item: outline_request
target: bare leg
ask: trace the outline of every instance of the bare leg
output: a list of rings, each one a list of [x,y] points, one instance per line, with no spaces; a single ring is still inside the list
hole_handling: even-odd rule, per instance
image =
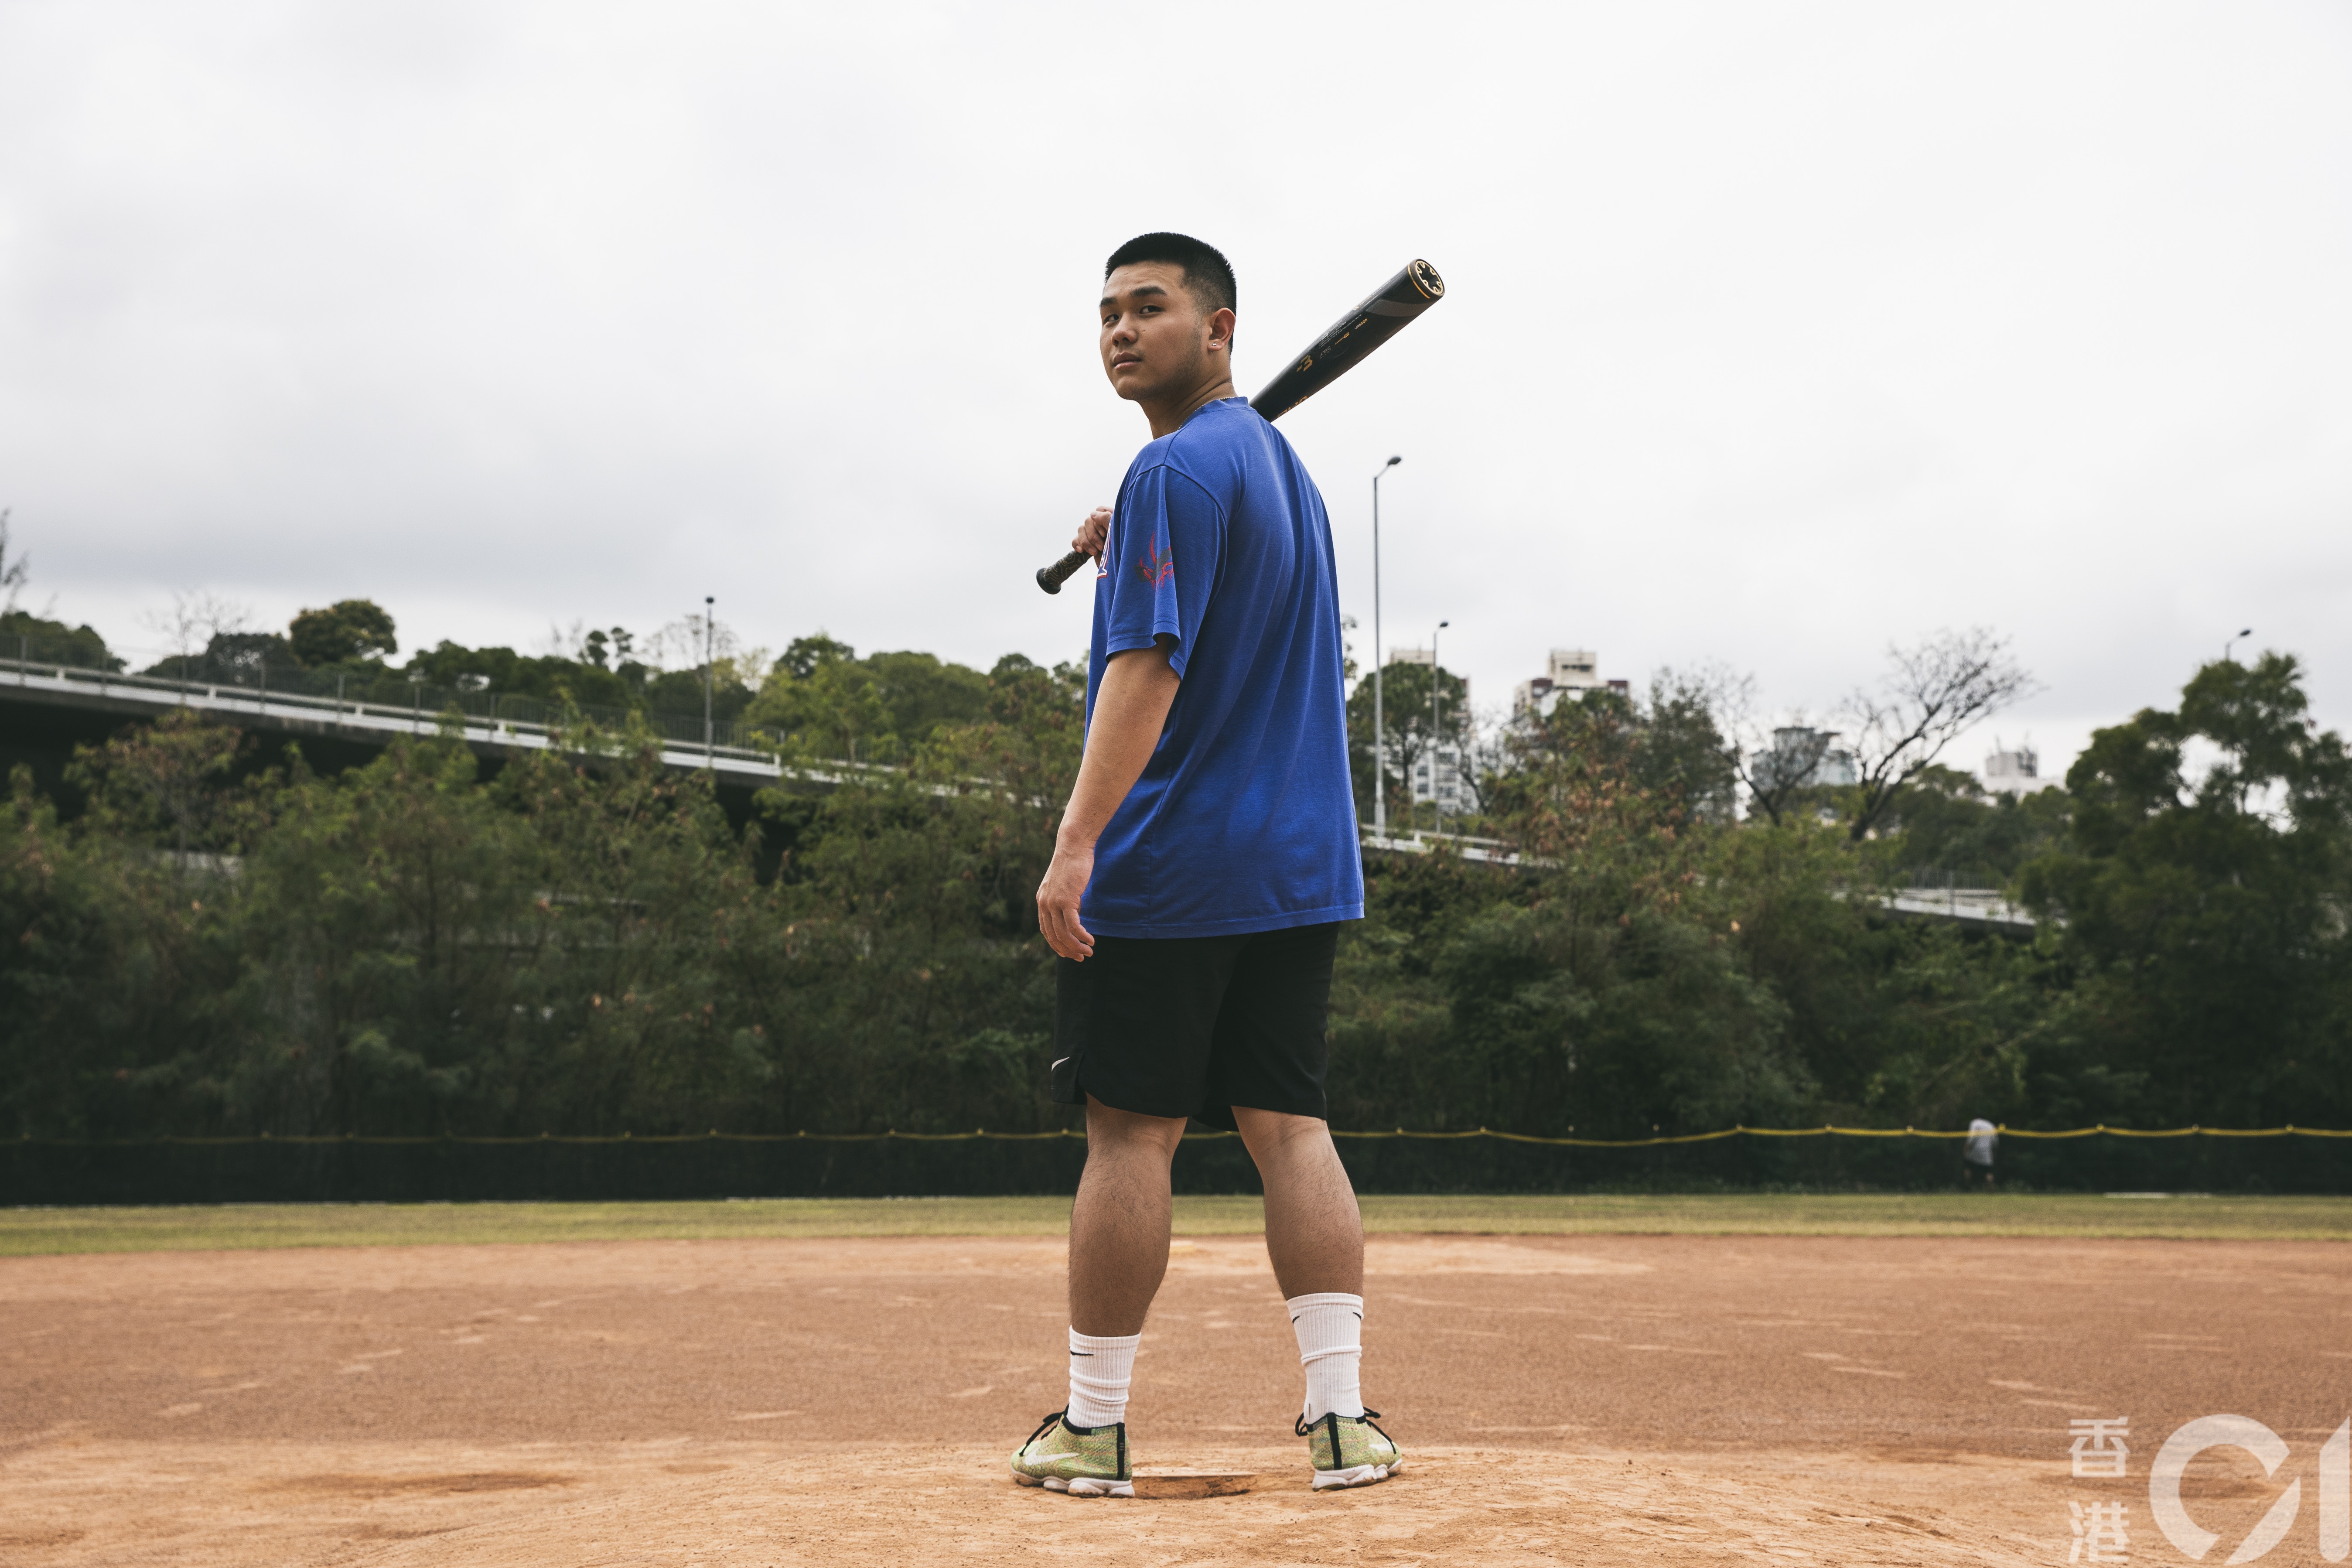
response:
[[[1351,1184],[1332,1142],[1326,1121],[1237,1106],[1234,1110],[1241,1134],[1264,1180],[1267,1248],[1284,1298],[1326,1292],[1362,1294],[1363,1247],[1360,1215]]]
[[[1068,1268],[1071,1326],[1083,1335],[1118,1337],[1139,1333],[1166,1269],[1171,1221],[1171,1165],[1185,1125],[1184,1120],[1149,1116],[1110,1109],[1089,1096],[1087,1109],[1087,1154],[1072,1214]]]

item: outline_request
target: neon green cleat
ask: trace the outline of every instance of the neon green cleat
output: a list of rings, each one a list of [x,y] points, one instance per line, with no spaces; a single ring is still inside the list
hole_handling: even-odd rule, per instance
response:
[[[1078,1496],[1134,1496],[1124,1424],[1083,1429],[1070,1425],[1066,1411],[1057,1411],[1045,1419],[1010,1460],[1015,1482]]]
[[[1354,1418],[1328,1414],[1310,1424],[1302,1417],[1294,1425],[1296,1433],[1308,1439],[1310,1460],[1315,1471],[1311,1488],[1316,1490],[1365,1485],[1386,1479],[1402,1468],[1402,1455],[1396,1444],[1371,1421],[1379,1413],[1367,1410],[1362,1417]]]

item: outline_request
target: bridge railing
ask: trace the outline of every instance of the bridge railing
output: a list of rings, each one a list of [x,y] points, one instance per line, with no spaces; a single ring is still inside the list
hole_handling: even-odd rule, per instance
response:
[[[170,673],[135,673],[92,665],[83,646],[22,636],[0,640],[0,686],[30,684],[170,706],[186,702],[234,710],[248,704],[328,721],[360,722],[370,728],[403,727],[428,732],[445,715],[455,714],[470,729],[545,740],[591,725],[613,733],[640,723],[673,749],[704,750],[736,759],[777,763],[780,749],[763,731],[732,720],[712,720],[708,733],[701,715],[555,702],[515,694],[412,681],[394,675],[373,676],[255,662],[215,660],[195,656],[158,667]]]

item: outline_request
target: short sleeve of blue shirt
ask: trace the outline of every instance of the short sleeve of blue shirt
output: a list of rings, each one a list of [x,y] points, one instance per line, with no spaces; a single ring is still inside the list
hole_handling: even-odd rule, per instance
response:
[[[1237,397],[1208,405],[1139,454],[1121,488],[1105,545],[1105,574],[1097,580],[1087,691],[1089,725],[1109,659],[1166,641],[1180,684],[1151,759],[1101,834],[1080,916],[1089,931],[1110,937],[1177,938],[1232,935],[1362,917],[1363,890],[1345,731],[1343,660],[1330,529],[1320,496],[1286,438]]]
[[[1205,613],[1213,596],[1222,566],[1225,518],[1216,500],[1198,481],[1161,465],[1135,475],[1124,495],[1115,566],[1102,588],[1107,598],[1105,655],[1150,647],[1162,636],[1175,639],[1169,664],[1181,678],[1184,674]]]

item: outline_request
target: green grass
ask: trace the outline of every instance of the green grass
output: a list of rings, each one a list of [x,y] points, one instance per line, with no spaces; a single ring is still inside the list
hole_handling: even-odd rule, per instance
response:
[[[722,1202],[290,1205],[0,1210],[0,1256],[261,1247],[721,1238],[935,1236],[1062,1236],[1069,1200],[1055,1196],[902,1199],[783,1199]],[[2023,1194],[1365,1196],[1361,1207],[1371,1232],[1523,1235],[1633,1234],[1841,1236],[2133,1237],[2254,1240],[2352,1240],[2352,1199],[2330,1197],[2181,1196],[2162,1198]],[[1175,1228],[1187,1235],[1254,1234],[1262,1227],[1260,1201],[1246,1197],[1179,1197]]]

